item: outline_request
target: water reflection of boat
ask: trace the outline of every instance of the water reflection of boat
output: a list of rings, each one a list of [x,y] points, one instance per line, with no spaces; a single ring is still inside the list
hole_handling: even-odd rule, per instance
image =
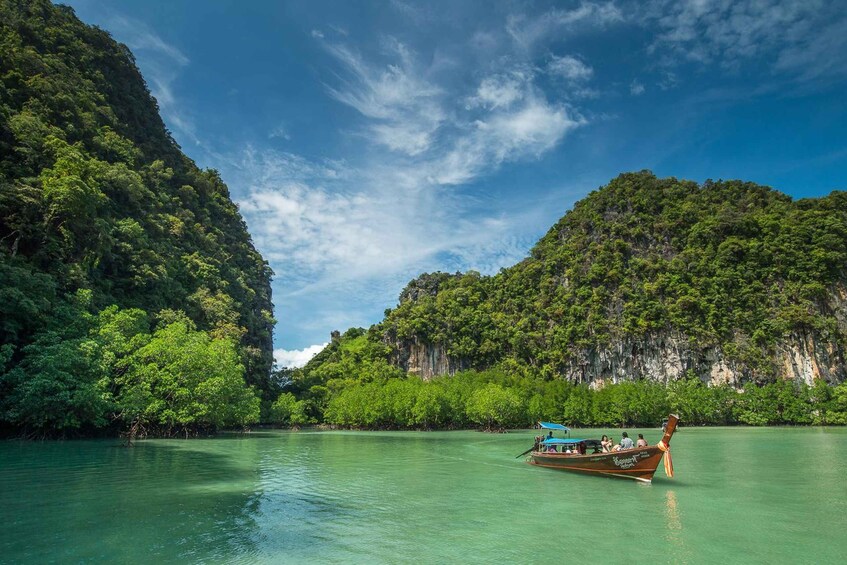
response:
[[[670,454],[670,441],[678,421],[677,415],[670,415],[662,439],[658,444],[610,452],[603,452],[600,440],[588,439],[557,438],[550,435],[546,437],[538,437],[534,446],[529,451],[527,462],[533,465],[577,472],[628,478],[650,483],[659,464],[664,458],[666,475],[673,477],[673,469]],[[541,423],[544,429],[568,429],[558,424]]]

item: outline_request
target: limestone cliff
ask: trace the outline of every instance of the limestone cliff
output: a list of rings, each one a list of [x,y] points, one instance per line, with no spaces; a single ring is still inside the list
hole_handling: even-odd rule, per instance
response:
[[[717,346],[705,347],[693,346],[685,336],[677,332],[668,332],[619,341],[612,346],[587,348],[579,351],[574,359],[568,361],[561,373],[562,377],[574,383],[587,383],[595,387],[624,380],[649,379],[666,383],[683,377],[691,371],[710,384],[715,385],[725,383],[737,387],[750,380],[758,380],[762,375],[739,362],[731,359]],[[770,357],[774,375],[780,378],[798,380],[810,385],[819,378],[833,384],[843,382],[846,376],[844,343],[833,343],[825,337],[804,331],[792,334],[776,346],[777,351]],[[473,367],[468,360],[449,356],[445,345],[435,345],[413,340],[406,342],[394,342],[391,362],[406,371],[427,380],[443,375],[449,375]]]

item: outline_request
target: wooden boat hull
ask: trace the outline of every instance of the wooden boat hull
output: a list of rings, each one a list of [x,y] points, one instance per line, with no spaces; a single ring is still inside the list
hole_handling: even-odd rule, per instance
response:
[[[533,451],[527,460],[530,464],[544,467],[590,474],[612,476],[633,479],[644,482],[651,482],[654,474],[662,459],[663,453],[656,445],[617,452],[579,455]]]

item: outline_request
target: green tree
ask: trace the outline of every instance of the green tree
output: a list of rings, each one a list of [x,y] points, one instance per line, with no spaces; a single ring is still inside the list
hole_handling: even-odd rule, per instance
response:
[[[161,430],[165,433],[184,432],[200,428],[207,429],[235,426],[245,426],[258,421],[260,401],[252,389],[244,385],[244,368],[240,361],[235,344],[225,339],[212,339],[204,332],[195,330],[189,320],[181,319],[170,323],[156,330],[148,343],[130,355],[126,373],[116,379],[120,389],[118,404],[122,419],[130,425],[132,430],[143,434],[151,428]]]
[[[2,402],[3,419],[35,434],[42,435],[53,431],[66,432],[80,429],[86,426],[101,427],[108,424],[108,415],[112,404],[108,375],[100,361],[98,344],[92,340],[83,338],[65,339],[53,332],[45,332],[36,341],[23,349],[24,359],[19,365],[0,378],[3,388],[8,388],[11,392]]]
[[[566,423],[573,426],[585,426],[594,424],[592,413],[593,409],[593,401],[592,392],[587,385],[580,385],[575,387],[566,401],[563,407],[563,418]]]
[[[443,427],[447,422],[449,417],[448,408],[448,402],[445,393],[439,386],[432,384],[427,384],[420,389],[417,394],[415,404],[412,410],[413,423],[417,426],[425,428],[438,428]]]
[[[521,401],[518,395],[512,391],[497,384],[489,383],[471,394],[467,406],[467,414],[469,419],[489,430],[500,428],[512,427],[521,423],[522,409]]]

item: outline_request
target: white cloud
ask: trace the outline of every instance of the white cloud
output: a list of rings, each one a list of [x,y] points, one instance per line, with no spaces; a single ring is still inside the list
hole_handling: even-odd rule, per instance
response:
[[[470,204],[440,188],[431,177],[438,168],[436,164],[429,164],[429,172],[423,173],[417,168],[407,169],[382,165],[369,168],[366,173],[348,171],[341,178],[328,166],[305,162],[286,153],[248,151],[242,156],[241,179],[236,181],[248,195],[239,201],[240,210],[247,220],[256,245],[273,266],[279,278],[287,280],[290,292],[300,287],[315,290],[315,281],[323,281],[328,286],[403,273],[404,277],[425,265],[435,265],[432,260],[444,252],[472,256],[471,248],[482,254],[499,252],[485,247],[487,242],[505,237],[516,227],[512,219],[478,217],[475,221],[462,220]],[[522,126],[517,119],[512,134],[531,135],[532,126]]]
[[[365,281],[405,278],[427,268],[440,268],[452,260],[459,269],[471,264],[500,267],[505,257],[519,258],[510,251],[515,234],[523,231],[516,212],[513,217],[499,217],[451,189],[495,170],[504,162],[538,158],[586,121],[573,109],[561,103],[550,102],[534,84],[531,68],[520,65],[480,78],[470,96],[459,97],[428,78],[415,53],[395,40],[387,39],[382,53],[390,60],[380,67],[343,45],[327,46],[344,71],[338,85],[327,86],[333,98],[357,110],[363,116],[364,137],[376,146],[388,147],[395,153],[379,151],[353,169],[339,163],[313,162],[285,152],[247,150],[238,158],[242,198],[239,203],[257,245],[292,292],[314,293],[317,286],[328,288],[357,285]],[[455,107],[455,99],[466,100],[466,107]]]
[[[657,85],[663,90],[669,90],[675,88],[679,84],[679,80],[675,72],[666,70],[661,72],[661,77]]]
[[[185,66],[190,62],[187,56],[175,46],[168,43],[150,29],[142,22],[122,16],[113,16],[109,21],[110,29],[115,29],[119,31],[121,41],[125,42],[133,51],[140,50],[156,53],[181,66]]]
[[[524,102],[507,111],[496,112],[473,123],[470,132],[456,139],[451,149],[434,163],[434,179],[440,184],[454,185],[466,183],[508,161],[514,161],[530,157],[538,158],[542,154],[551,149],[570,131],[586,123],[584,118],[569,111],[566,106],[549,104],[539,93],[527,92]]]
[[[326,347],[329,343],[323,343],[314,345],[298,350],[274,349],[274,358],[278,366],[282,367],[297,368],[304,366],[307,363],[318,353]]]
[[[527,84],[532,78],[532,73],[527,69],[517,69],[509,73],[490,76],[482,80],[474,96],[469,99],[468,109],[479,106],[488,109],[507,108],[515,102],[524,98]]]
[[[338,25],[330,24],[329,23],[327,27],[339,35],[343,36],[345,37],[349,35],[349,33],[346,28],[342,27]]]
[[[507,20],[506,30],[516,44],[526,49],[532,48],[536,43],[550,35],[563,29],[572,30],[576,28],[597,27],[602,27],[623,21],[623,15],[619,8],[612,2],[597,2],[583,1],[579,6],[571,10],[563,9],[554,9],[538,16],[528,16],[524,14],[512,14]]]
[[[523,81],[515,80],[511,78],[494,77],[490,77],[482,81],[478,90],[476,99],[480,105],[492,109],[509,106],[514,102],[523,97]]]
[[[841,17],[822,24],[806,41],[802,41],[797,37],[792,37],[792,41],[783,47],[777,57],[774,68],[779,71],[785,71],[793,74],[802,80],[812,80],[827,77],[842,77],[847,74],[847,17]]]
[[[416,54],[399,42],[389,38],[385,44],[394,60],[381,70],[344,46],[331,46],[330,50],[353,78],[336,87],[329,87],[332,97],[358,110],[367,119],[368,140],[415,159],[390,162],[388,177],[400,182],[396,185],[412,191],[434,186],[466,183],[499,167],[503,162],[538,157],[556,145],[569,131],[585,123],[584,118],[560,103],[550,103],[534,84],[534,71],[529,65],[519,64],[482,78],[472,95],[466,98],[465,113],[453,106],[449,89],[426,79],[428,71],[417,63]],[[591,70],[579,61],[562,58],[561,67],[580,79],[591,74]],[[448,114],[452,117],[449,123],[445,119]]]
[[[577,58],[569,55],[565,55],[560,57],[553,55],[547,67],[549,73],[571,81],[582,81],[590,79],[593,74],[593,69]]]
[[[310,33],[311,37],[315,38],[316,39],[324,39],[324,33],[319,30],[315,29],[312,29]]]
[[[631,95],[635,96],[639,96],[645,92],[645,87],[638,79],[634,79],[630,85],[630,91]]]
[[[425,79],[424,72],[415,62],[413,54],[406,46],[395,39],[389,38],[384,41],[384,51],[394,62],[384,65],[378,65],[367,62],[356,52],[344,45],[328,45],[327,49],[342,64],[347,76],[338,87],[329,87],[330,94],[339,101],[355,109],[371,121],[366,131],[367,138],[392,150],[410,155],[416,155],[427,150],[433,142],[433,135],[446,117],[440,102],[443,91]]]

